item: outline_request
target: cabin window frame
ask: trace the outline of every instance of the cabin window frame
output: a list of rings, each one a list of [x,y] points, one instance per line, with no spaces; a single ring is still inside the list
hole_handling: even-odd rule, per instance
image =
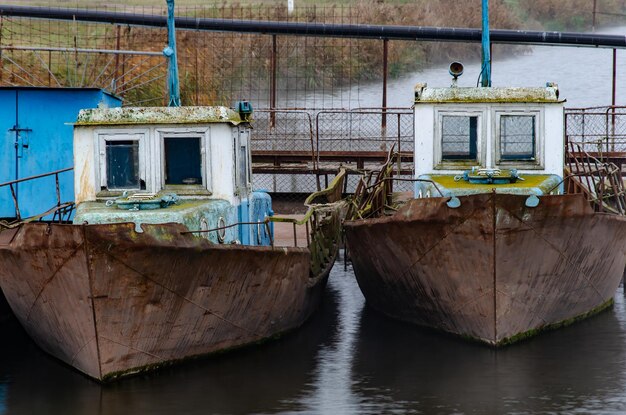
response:
[[[155,130],[158,143],[157,172],[158,177],[157,182],[162,190],[169,190],[181,195],[189,194],[196,195],[208,195],[212,194],[212,181],[210,151],[210,127],[192,128],[159,128]],[[175,139],[177,138],[194,138],[199,139],[200,145],[200,169],[202,182],[198,184],[166,184],[166,166],[165,139]]]
[[[523,169],[540,170],[544,168],[543,151],[545,142],[544,133],[544,118],[543,109],[538,107],[518,107],[514,108],[509,107],[505,108],[494,108],[493,111],[493,154],[494,165],[498,167],[510,169],[514,168],[519,169]],[[501,120],[503,116],[535,116],[534,129],[534,157],[531,159],[508,159],[502,157],[501,148],[502,137],[501,136]]]
[[[104,131],[95,131],[97,146],[98,174],[97,183],[99,183],[99,189],[96,196],[113,196],[121,194],[125,191],[141,192],[142,191],[150,191],[151,187],[151,182],[149,174],[148,164],[146,160],[149,156],[148,151],[147,138],[148,132],[144,130],[140,131],[134,130],[108,130]],[[107,142],[112,142],[115,141],[138,141],[138,170],[140,183],[139,187],[119,188],[110,189],[108,184],[107,155]],[[145,184],[142,189],[141,182]]]
[[[435,109],[434,124],[434,132],[435,132],[433,153],[434,155],[434,170],[465,170],[474,166],[480,166],[484,167],[486,164],[486,141],[485,137],[487,117],[487,112],[486,108],[480,108],[463,110],[459,110],[458,107],[444,107]],[[447,116],[472,117],[477,117],[476,148],[476,159],[460,159],[456,160],[443,158],[443,118]]]

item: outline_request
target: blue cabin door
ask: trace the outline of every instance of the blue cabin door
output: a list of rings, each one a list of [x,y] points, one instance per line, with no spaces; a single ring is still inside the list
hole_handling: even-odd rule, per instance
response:
[[[73,127],[71,123],[75,122],[80,109],[97,106],[99,100],[100,92],[69,91],[57,90],[48,91],[23,89],[17,91],[15,140],[16,168],[18,178],[24,178],[73,167]],[[22,217],[33,216],[44,212],[56,206],[57,202],[55,175],[19,184],[18,201]],[[73,181],[74,183],[73,171],[58,174],[59,183],[60,203],[74,201]]]
[[[121,105],[120,100],[94,88],[19,88],[0,88],[0,183],[73,167],[73,125],[80,109],[102,107],[117,107]],[[17,195],[21,216],[25,218],[42,213],[54,207],[57,203],[55,176],[50,176],[22,183],[17,186]],[[74,197],[74,179],[73,170],[59,174],[59,188],[61,203],[72,201]],[[0,188],[0,218],[14,218],[16,213],[12,197],[8,187]]]

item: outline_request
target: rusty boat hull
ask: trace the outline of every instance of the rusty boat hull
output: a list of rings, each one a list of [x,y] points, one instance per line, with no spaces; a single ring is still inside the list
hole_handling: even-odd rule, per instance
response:
[[[462,205],[454,210],[445,205],[449,198],[427,198],[410,200],[391,216],[345,222],[346,239],[358,283],[369,305],[388,316],[420,325],[434,328],[494,345],[504,345],[592,314],[612,304],[613,296],[621,280],[626,262],[626,217],[594,212],[582,195],[541,196],[539,206],[532,208],[525,206],[526,196],[490,193],[458,197]]]
[[[142,232],[135,232],[135,224],[91,225],[63,225],[32,223],[7,231],[0,246],[0,282],[13,312],[29,334],[42,349],[94,379],[104,381],[142,371],[180,360],[255,343],[300,326],[318,306],[333,260],[325,264],[317,275],[311,275],[311,254],[308,249],[211,244],[203,238],[181,233],[187,230],[182,224],[142,225]]]

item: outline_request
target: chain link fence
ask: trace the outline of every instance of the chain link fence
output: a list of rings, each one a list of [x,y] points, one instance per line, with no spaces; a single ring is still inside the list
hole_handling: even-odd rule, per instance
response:
[[[266,190],[273,194],[274,200],[287,202],[301,202],[310,193],[325,187],[332,181],[341,166],[349,169],[350,173],[344,187],[344,193],[353,193],[362,172],[377,169],[383,164],[392,148],[401,154],[400,177],[412,177],[414,117],[411,108],[371,108],[350,110],[264,110],[256,111],[252,144],[253,170],[254,174],[253,188]],[[404,191],[411,190],[411,183],[399,182],[397,190]]]

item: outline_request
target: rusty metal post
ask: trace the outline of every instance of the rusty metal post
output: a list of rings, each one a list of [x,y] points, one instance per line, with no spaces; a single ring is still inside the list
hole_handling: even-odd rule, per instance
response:
[[[321,111],[316,114],[315,129],[315,155],[317,159],[316,168],[316,180],[317,190],[320,191],[321,189],[320,175],[319,166],[320,160],[319,137],[319,119]]]
[[[596,22],[596,12],[597,0],[594,0],[593,3],[592,22],[592,32],[595,32]]]
[[[294,243],[294,247],[298,247],[297,237],[297,233],[296,224],[294,221],[293,225],[293,229]]]
[[[398,176],[401,175],[401,114],[399,113],[396,115],[398,116],[397,121],[397,136],[398,140],[397,153],[398,151],[397,160],[397,164]]]
[[[386,151],[386,133],[387,121],[386,117],[387,99],[387,88],[388,66],[388,39],[383,39],[383,80],[382,103],[381,131],[381,135],[384,141],[384,146],[383,150]]]
[[[51,77],[52,73],[50,68],[52,68],[51,57],[51,51],[48,51],[48,69],[49,67],[48,74],[48,87],[52,86],[51,85]]]
[[[271,66],[270,91],[270,127],[274,129],[276,120],[275,119],[276,99],[276,86],[277,64],[277,39],[276,35],[272,35],[272,43]]]
[[[57,206],[60,206],[61,204],[60,190],[59,179],[59,174],[57,173],[56,172],[55,177],[56,192],[57,200]]]
[[[616,116],[615,112],[616,110],[615,105],[616,107],[616,77],[617,49],[613,47],[612,64],[612,123],[612,127],[611,131],[613,138],[612,142],[614,147],[615,144],[615,128]]]
[[[616,106],[616,73],[617,53],[617,49],[613,47],[612,72],[612,106]]]
[[[119,76],[119,61],[120,55],[116,53],[115,60],[115,75],[113,79],[115,80],[115,87],[113,92],[117,92],[117,80]],[[121,33],[121,29],[119,25],[117,25],[116,30],[116,50],[120,51]]]
[[[17,220],[19,221],[21,220],[21,216],[19,208],[19,205],[16,193],[16,191],[13,186],[13,184],[10,184],[9,186],[14,203],[15,207],[16,215]]]
[[[195,47],[194,49],[195,57],[195,65],[194,69],[195,73],[195,104],[196,106],[200,105],[199,100],[199,75],[198,70],[199,66],[198,51],[199,47]]]
[[[121,65],[121,67],[120,84],[124,85],[125,81],[126,59],[123,59]],[[126,35],[126,46],[129,50],[131,47],[131,27],[130,24],[127,28]],[[124,94],[124,91],[122,91],[122,98]]]

